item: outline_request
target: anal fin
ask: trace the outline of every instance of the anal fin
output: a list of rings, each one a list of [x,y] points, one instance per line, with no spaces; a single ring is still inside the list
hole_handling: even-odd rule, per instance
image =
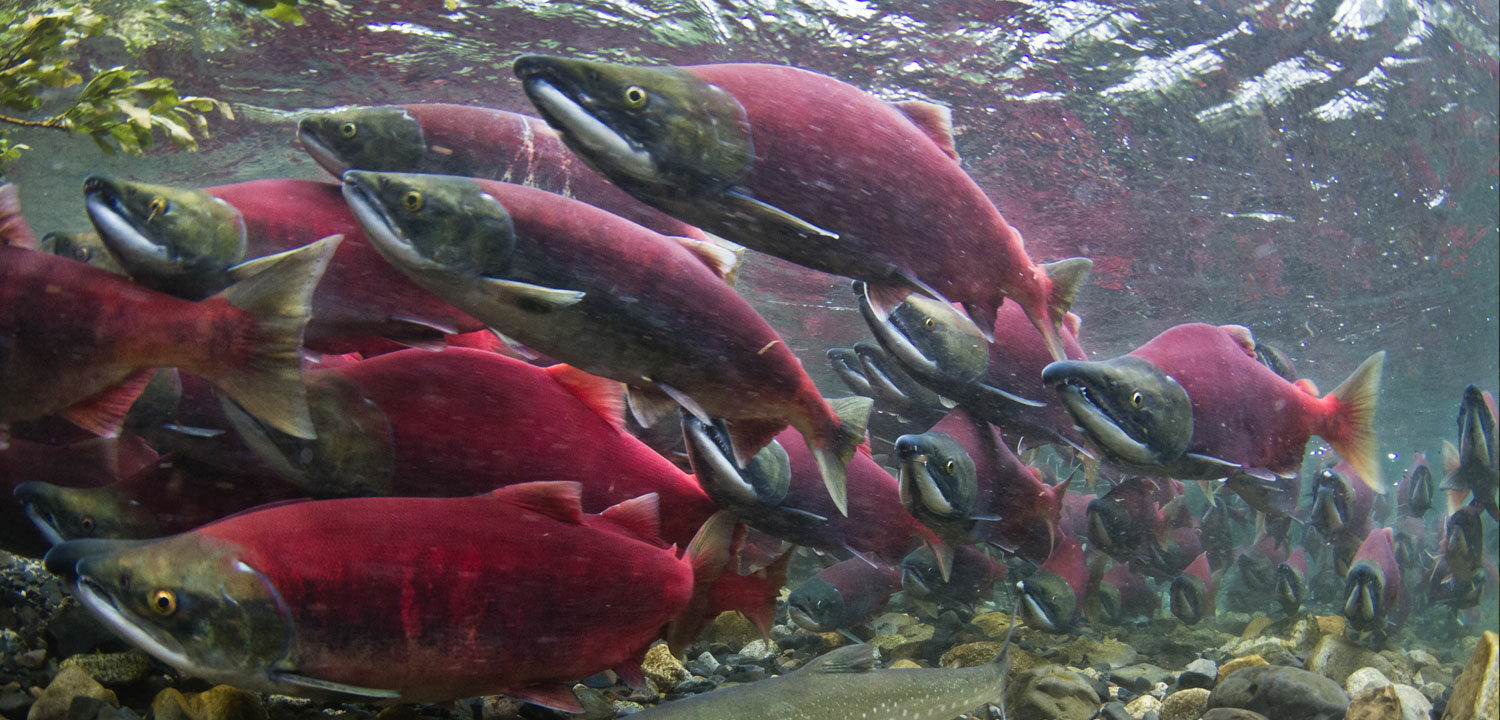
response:
[[[156,373],[156,369],[145,369],[131,374],[118,384],[91,396],[63,411],[62,415],[76,425],[101,437],[113,438],[119,435],[126,416],[131,407],[144,391]]]
[[[749,219],[766,224],[772,227],[797,234],[827,241],[835,241],[841,238],[839,234],[817,226],[781,209],[751,197],[739,190],[729,190],[724,193],[723,197],[733,210]]]
[[[508,690],[503,694],[533,704],[571,714],[582,713],[584,709],[570,686],[560,685],[540,685]]]
[[[275,681],[300,688],[363,699],[367,701],[380,700],[393,700],[400,697],[399,691],[370,688],[321,679],[286,671],[272,671],[270,676]]]

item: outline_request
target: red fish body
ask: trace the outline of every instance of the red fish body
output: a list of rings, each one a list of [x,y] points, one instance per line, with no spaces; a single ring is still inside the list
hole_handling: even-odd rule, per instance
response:
[[[901,589],[901,573],[898,568],[881,564],[873,565],[861,558],[850,558],[826,568],[792,589],[787,601],[789,615],[796,624],[814,632],[829,632],[862,624],[872,620],[884,610],[892,595]]]
[[[999,436],[985,424],[958,417],[961,413],[950,413],[948,418],[934,426],[933,430],[947,432],[969,449],[975,465],[979,491],[975,505],[977,514],[997,519],[980,525],[977,539],[992,543],[1033,563],[1045,561],[1064,536],[1060,524],[1067,483],[1051,487],[1042,481],[1040,471],[1021,462]]]
[[[1086,604],[1089,581],[1089,571],[1080,542],[1075,537],[1069,537],[1056,545],[1051,554],[1032,576],[1020,583],[1022,610],[1028,623],[1055,632],[1073,627],[1081,616]]]
[[[1157,592],[1151,587],[1143,576],[1136,572],[1128,564],[1116,564],[1105,573],[1101,582],[1113,585],[1119,593],[1121,615],[1125,617],[1142,617],[1148,619],[1153,618],[1160,606],[1160,598]]]
[[[1019,305],[1012,303],[1000,306],[993,327],[993,339],[987,344],[989,360],[982,382],[1020,397],[1040,401],[1049,399],[1053,393],[1041,379],[1042,370],[1053,360],[1041,336]],[[1032,407],[1015,403],[993,403],[996,407],[1005,409],[1003,414],[989,414],[984,417],[1010,436],[1035,440],[1056,437],[1074,446],[1084,441],[1066,410],[1059,403],[1050,402],[1042,407]],[[1079,317],[1068,312],[1057,331],[1066,359],[1087,360],[1088,356],[1078,340]]]
[[[1405,619],[1410,608],[1396,555],[1393,533],[1390,528],[1381,528],[1370,533],[1360,546],[1346,577],[1344,613],[1352,626],[1361,631],[1382,630],[1390,625],[1399,626]]]

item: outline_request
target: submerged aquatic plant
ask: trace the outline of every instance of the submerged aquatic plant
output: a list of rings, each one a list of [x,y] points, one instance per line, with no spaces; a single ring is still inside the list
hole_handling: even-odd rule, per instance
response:
[[[13,127],[46,128],[90,136],[103,151],[138,154],[153,144],[155,131],[160,129],[175,146],[196,150],[198,136],[207,137],[207,113],[216,111],[228,120],[234,117],[228,105],[213,98],[179,95],[170,79],[151,77],[144,71],[118,66],[98,71],[87,80],[75,68],[81,64],[73,51],[81,40],[104,34],[109,20],[82,5],[59,4],[52,8],[28,11],[0,9],[0,89],[0,168],[17,159],[28,146],[11,142],[7,135]],[[24,117],[53,102],[58,92],[82,84],[82,88],[59,109],[42,118]]]

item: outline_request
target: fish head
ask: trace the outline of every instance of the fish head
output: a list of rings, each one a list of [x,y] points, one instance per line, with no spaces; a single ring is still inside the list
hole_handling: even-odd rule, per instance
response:
[[[1094,591],[1091,597],[1091,608],[1096,620],[1111,624],[1119,624],[1123,618],[1123,607],[1120,588],[1113,583],[1109,582],[1101,582]]]
[[[1293,614],[1301,607],[1306,589],[1305,579],[1300,571],[1294,566],[1286,562],[1281,562],[1275,570],[1275,584],[1274,591],[1278,602],[1287,614]]]
[[[1073,587],[1061,576],[1049,570],[1040,570],[1017,584],[1020,592],[1021,611],[1028,625],[1051,632],[1063,632],[1072,627],[1077,608],[1077,599]]]
[[[653,196],[715,195],[742,181],[750,172],[754,155],[748,118],[742,105],[726,91],[681,68],[632,66],[576,59],[526,54],[515,61],[513,68],[531,102],[548,124],[559,132],[565,143],[601,174],[635,194]]]
[[[1359,631],[1369,631],[1379,629],[1388,610],[1385,606],[1385,590],[1386,578],[1377,563],[1361,559],[1351,566],[1345,578],[1343,613],[1352,628]]]
[[[900,364],[893,361],[880,345],[861,341],[854,346],[861,373],[872,389],[875,399],[893,408],[904,409],[936,410],[942,408],[942,402],[936,393],[917,382],[903,370]]]
[[[1315,481],[1315,498],[1311,513],[1313,526],[1326,538],[1331,538],[1342,529],[1350,520],[1350,505],[1354,497],[1355,489],[1351,480],[1343,474],[1332,468],[1326,468],[1318,472]]]
[[[472,178],[425,174],[350,170],[343,174],[343,194],[360,225],[380,254],[410,275],[430,275],[446,278],[505,277],[515,246],[515,230],[509,211]]]
[[[412,171],[418,169],[427,146],[420,122],[401,106],[352,106],[310,113],[298,120],[297,139],[309,155],[329,173],[339,177],[348,169],[380,171]]]
[[[944,520],[964,519],[974,512],[978,491],[977,473],[973,459],[960,443],[946,433],[931,431],[926,433],[902,435],[895,444],[899,468],[899,495],[904,507],[916,518],[935,517]]]
[[[1185,624],[1195,624],[1203,618],[1207,608],[1207,587],[1200,577],[1187,573],[1182,573],[1173,578],[1169,592],[1171,613]]]
[[[1098,449],[1112,460],[1126,467],[1150,470],[1178,459],[1186,452],[1193,435],[1193,412],[1188,394],[1175,379],[1150,362],[1131,356],[1123,356],[1104,361],[1058,361],[1045,366],[1042,381],[1057,391],[1064,406]]]
[[[875,391],[866,377],[858,353],[852,348],[844,348],[836,347],[826,350],[826,356],[835,375],[839,377],[854,394],[875,398]]]
[[[19,484],[13,492],[16,500],[24,506],[27,515],[43,535],[54,544],[78,538],[137,539],[157,537],[161,534],[155,517],[139,503],[118,490],[107,486],[94,488],[68,488],[37,480]]]
[[[132,277],[162,289],[182,288],[195,291],[217,281],[227,268],[244,260],[247,251],[246,226],[239,210],[206,191],[134,182],[91,176],[84,181],[85,210],[104,244]]]
[[[1408,484],[1408,502],[1406,510],[1408,515],[1414,517],[1422,517],[1432,508],[1434,493],[1434,481],[1429,465],[1421,464],[1414,467],[1410,475],[1406,480]]]
[[[773,440],[758,452],[742,468],[735,460],[728,433],[721,420],[708,424],[689,414],[683,414],[682,424],[689,461],[696,478],[704,490],[719,506],[752,512],[772,510],[784,501],[791,487],[791,468],[790,457],[778,441]]]
[[[839,588],[819,577],[812,577],[800,584],[790,592],[787,601],[788,615],[795,624],[812,632],[831,632],[847,626],[849,614]]]
[[[1086,511],[1087,515],[1087,536],[1091,544],[1102,549],[1110,550],[1127,546],[1136,530],[1123,503],[1107,498],[1096,498],[1088,503]]]
[[[923,546],[906,555],[901,562],[901,583],[903,592],[920,600],[929,600],[936,596],[945,584],[935,553],[930,546]]]
[[[1449,566],[1476,567],[1480,564],[1484,539],[1484,530],[1481,515],[1470,505],[1450,515],[1445,526],[1445,554],[1449,559]]]
[[[239,545],[194,532],[157,540],[74,540],[55,546],[43,559],[48,570],[67,579],[81,603],[107,627],[160,660],[184,672],[219,682],[251,687],[266,686],[267,670],[287,657],[294,636],[291,614],[271,581],[248,561]]]
[[[1292,361],[1286,356],[1284,352],[1274,346],[1260,342],[1254,342],[1254,349],[1255,359],[1288,382],[1294,383],[1299,379]]]
[[[97,232],[91,231],[82,232],[49,232],[40,239],[38,249],[44,252],[82,262],[91,266],[121,275],[127,274],[125,269],[114,256]]]
[[[1242,554],[1235,560],[1240,576],[1247,587],[1257,592],[1262,592],[1270,589],[1274,586],[1276,569],[1267,557],[1253,551]]]
[[[915,293],[909,295],[882,320],[868,294],[868,286],[861,282],[855,282],[855,290],[861,312],[880,344],[905,368],[915,376],[947,384],[966,383],[977,379],[987,370],[989,358],[987,342],[977,326],[964,314],[944,302]]]
[[[305,374],[307,405],[316,435],[311,439],[298,438],[267,425],[224,396],[220,397],[225,414],[239,435],[258,457],[283,477],[311,495],[319,497],[379,496],[391,494],[395,470],[394,436],[390,420],[380,407],[366,396],[358,384],[333,370]]]

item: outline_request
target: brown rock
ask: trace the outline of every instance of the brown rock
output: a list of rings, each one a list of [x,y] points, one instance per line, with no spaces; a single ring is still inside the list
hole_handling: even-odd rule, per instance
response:
[[[1203,714],[1200,720],[1268,720],[1264,715],[1250,710],[1235,708],[1217,708],[1209,710]]]
[[[1373,668],[1394,682],[1405,682],[1411,678],[1380,654],[1355,644],[1341,635],[1324,635],[1306,659],[1305,668],[1329,678],[1342,687],[1348,677],[1357,670],[1367,667]]]
[[[1500,639],[1494,631],[1485,631],[1482,636],[1473,654],[1454,684],[1443,720],[1469,720],[1492,719],[1497,717],[1497,704],[1500,700],[1500,668],[1497,664],[1497,658],[1500,654]]]
[[[1241,640],[1245,640],[1259,636],[1265,632],[1267,628],[1272,625],[1272,620],[1264,615],[1260,615],[1251,619],[1240,635]]]
[[[174,688],[164,689],[153,699],[151,709],[154,720],[267,720],[269,716],[258,695],[226,685],[218,685],[204,692],[185,695]]]
[[[92,653],[76,655],[63,661],[62,666],[77,665],[101,684],[117,686],[139,681],[149,673],[151,668],[150,656],[139,650],[132,650],[122,653]]]
[[[647,680],[658,693],[665,693],[677,684],[691,675],[665,643],[659,643],[649,648],[643,659],[642,670]]]
[[[1210,691],[1203,688],[1192,688],[1178,691],[1169,695],[1162,701],[1159,714],[1161,720],[1196,720],[1205,712]]]
[[[922,666],[908,659],[902,659],[896,661],[889,666],[890,669],[920,669]]]
[[[1401,703],[1393,686],[1388,685],[1377,688],[1369,688],[1352,698],[1345,714],[1345,720],[1400,720],[1402,716]]]
[[[743,615],[737,611],[725,611],[716,616],[703,630],[699,636],[700,640],[707,643],[721,643],[732,648],[740,648],[752,641],[762,637],[760,631]]]
[[[1252,655],[1233,659],[1226,662],[1218,668],[1218,682],[1222,683],[1227,676],[1236,671],[1245,668],[1270,664],[1259,655]]]
[[[1005,643],[998,641],[984,641],[963,644],[954,647],[945,652],[939,660],[939,665],[943,667],[974,667],[993,661],[1003,649]]]
[[[1347,620],[1342,615],[1336,616],[1317,616],[1316,620],[1321,635],[1342,635],[1347,627]]]
[[[96,698],[118,707],[118,701],[114,692],[103,687],[81,668],[74,665],[63,667],[31,706],[27,715],[27,720],[66,720],[73,698],[82,696]]]
[[[1008,612],[990,612],[974,616],[971,623],[979,629],[986,637],[1000,639],[1005,636],[1011,625],[1012,614]]]

